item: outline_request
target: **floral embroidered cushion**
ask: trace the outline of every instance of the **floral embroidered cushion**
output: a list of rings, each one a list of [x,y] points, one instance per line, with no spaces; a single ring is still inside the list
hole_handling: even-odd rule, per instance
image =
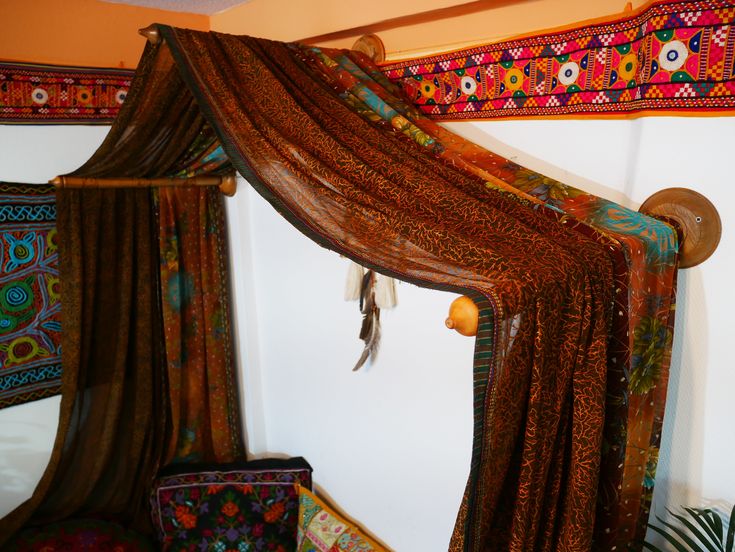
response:
[[[356,552],[381,552],[389,550],[364,535],[360,529],[337,514],[311,492],[307,489],[299,487],[299,496],[298,527],[297,538],[297,552],[339,552],[343,551]]]
[[[272,459],[212,466],[180,466],[164,472],[155,483],[151,498],[153,519],[163,550],[202,550],[250,552],[262,551],[289,552],[295,549],[298,508],[298,486],[311,487],[311,467],[302,457],[286,460]]]
[[[146,538],[131,531],[126,530],[118,524],[106,521],[91,519],[72,519],[33,528],[26,529],[10,541],[4,549],[10,552],[36,552],[59,551],[100,552],[153,552],[154,548]]]

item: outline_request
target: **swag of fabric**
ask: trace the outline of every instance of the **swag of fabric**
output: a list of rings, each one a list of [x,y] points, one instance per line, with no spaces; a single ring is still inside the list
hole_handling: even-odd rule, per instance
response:
[[[162,465],[184,462],[226,462],[245,458],[232,353],[222,195],[215,189],[184,188],[153,193],[148,190],[60,190],[57,194],[59,258],[63,301],[62,397],[57,437],[49,464],[32,497],[0,521],[0,544],[19,530],[71,518],[108,518],[144,533],[150,533],[149,486]],[[199,139],[194,150],[180,151],[182,162],[189,168],[209,152],[206,139]]]
[[[360,54],[211,33],[199,33],[160,26],[164,45],[147,47],[121,115],[97,154],[77,175],[157,176],[189,173],[191,164],[177,162],[182,151],[206,151],[211,168],[226,170],[229,163],[217,165],[222,149],[231,163],[294,226],[320,244],[382,273],[424,286],[469,294],[480,307],[480,322],[474,357],[474,441],[470,475],[450,546],[450,550],[585,550],[610,548],[624,542],[638,548],[651,485],[640,466],[654,466],[666,386],[677,239],[671,227],[534,173],[460,139],[420,116],[370,62]]]

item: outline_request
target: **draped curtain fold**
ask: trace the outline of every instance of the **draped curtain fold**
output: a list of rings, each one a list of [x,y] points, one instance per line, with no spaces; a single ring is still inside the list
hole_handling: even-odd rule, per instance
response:
[[[295,226],[321,244],[378,270],[425,286],[468,292],[478,299],[488,335],[477,347],[476,361],[478,418],[472,473],[451,548],[460,550],[549,549],[588,550],[591,544],[604,417],[608,326],[611,322],[613,260],[609,253],[583,233],[560,224],[560,213],[525,199],[487,189],[484,178],[429,154],[410,137],[365,119],[358,106],[341,96],[339,76],[325,72],[333,62],[307,48],[241,37],[160,29],[184,77],[218,136],[233,165]]]
[[[230,462],[244,457],[244,452],[231,335],[223,200],[218,188],[163,188],[158,191],[160,219],[159,231],[162,309],[164,323],[168,394],[171,406],[172,435],[165,458],[165,463],[199,462]]]
[[[223,199],[215,189],[181,188],[161,190],[159,195],[143,189],[93,190],[61,190],[57,191],[58,231],[62,304],[62,396],[59,424],[51,460],[32,497],[0,522],[0,544],[24,525],[35,526],[72,517],[97,517],[114,520],[149,534],[148,490],[160,466],[185,462],[224,462],[245,459],[230,322],[228,267]],[[232,170],[214,133],[203,118],[190,95],[181,95],[173,88],[163,98],[144,93],[139,79],[132,89],[152,118],[137,126],[131,142],[128,125],[135,113],[125,108],[109,136],[126,144],[118,153],[103,146],[78,173],[87,176],[191,176],[205,172],[223,173]],[[145,56],[140,67],[152,80],[173,78],[177,74],[170,60]],[[168,116],[177,124],[159,125]]]
[[[133,481],[150,482],[158,469],[166,436],[167,419],[162,376],[162,334],[158,288],[158,251],[155,219],[149,191],[93,190],[60,190],[57,195],[57,225],[59,237],[62,308],[62,396],[57,437],[50,462],[32,497],[0,522],[0,535],[8,539],[25,521],[40,524],[87,514],[113,516],[128,525],[145,531],[150,524],[144,485],[130,485]]]

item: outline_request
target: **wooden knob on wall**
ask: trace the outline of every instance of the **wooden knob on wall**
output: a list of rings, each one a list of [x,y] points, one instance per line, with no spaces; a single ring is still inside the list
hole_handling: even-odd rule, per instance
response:
[[[461,296],[452,302],[449,309],[449,315],[445,322],[447,328],[456,330],[459,333],[466,336],[473,336],[477,334],[478,323],[479,319],[479,310],[473,300],[466,296]]]
[[[377,35],[371,34],[361,36],[353,45],[352,49],[363,53],[373,61],[377,63],[383,62],[386,56],[385,47],[381,39]]]
[[[679,252],[679,268],[687,268],[696,266],[708,258],[716,249],[719,243],[722,230],[720,217],[714,205],[703,195],[693,190],[685,188],[668,188],[655,193],[642,204],[639,211],[652,216],[663,216],[674,220],[680,225],[683,237]]]

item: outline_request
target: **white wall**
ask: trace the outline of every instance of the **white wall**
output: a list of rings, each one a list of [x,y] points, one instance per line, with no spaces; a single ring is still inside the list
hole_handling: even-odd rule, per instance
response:
[[[471,374],[472,340],[447,331],[442,324],[451,295],[400,284],[398,309],[383,313],[383,345],[377,362],[354,374],[350,370],[361,349],[357,336],[360,320],[356,304],[342,301],[346,261],[318,247],[288,225],[253,190],[242,187],[228,203],[234,269],[233,273],[240,355],[244,360],[242,393],[250,451],[256,455],[270,454],[304,455],[314,467],[317,487],[337,505],[391,547],[402,552],[445,550],[467,475],[471,442]],[[735,310],[735,297],[728,284],[733,275],[733,230],[735,194],[727,181],[735,118],[649,118],[636,121],[526,121],[452,124],[452,128],[521,162],[585,189],[635,207],[658,188],[683,185],[701,191],[717,205],[723,220],[723,238],[718,252],[702,266],[680,272],[679,304],[669,399],[656,496],[658,504],[735,503],[735,477],[730,468],[735,449],[730,400],[735,378],[726,350],[733,327],[728,315]],[[0,515],[30,494],[52,446],[58,398],[0,410]],[[94,149],[106,131],[96,127],[0,127],[0,180],[42,181],[78,166]]]

